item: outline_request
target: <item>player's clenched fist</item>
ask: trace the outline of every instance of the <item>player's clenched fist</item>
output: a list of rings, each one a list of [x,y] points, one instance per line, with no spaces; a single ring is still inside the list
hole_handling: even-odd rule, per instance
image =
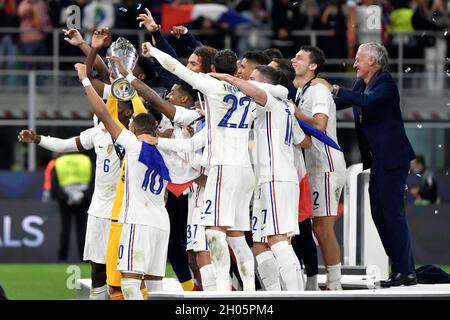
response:
[[[28,143],[38,143],[37,139],[38,137],[38,136],[34,130],[30,129],[27,129],[23,130],[19,133],[18,138],[19,142]]]
[[[87,76],[86,65],[84,64],[79,63],[75,64],[75,70],[77,71],[78,75],[80,81],[81,81],[88,77]]]
[[[142,44],[142,55],[147,58],[148,58],[152,55],[150,55],[150,51],[152,47],[151,43],[150,42],[146,42]]]

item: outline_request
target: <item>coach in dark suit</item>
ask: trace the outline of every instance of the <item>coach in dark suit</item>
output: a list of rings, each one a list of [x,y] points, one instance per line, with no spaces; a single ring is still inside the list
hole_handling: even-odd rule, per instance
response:
[[[364,169],[371,168],[369,190],[372,216],[385,250],[391,260],[392,272],[388,280],[380,282],[382,287],[417,284],[408,228],[404,206],[404,197],[406,181],[410,161],[416,157],[406,135],[399,105],[400,99],[398,89],[391,75],[386,71],[388,63],[388,55],[386,50],[382,45],[375,43],[368,43],[360,46],[355,59],[354,67],[357,72],[357,78],[351,90],[332,85],[321,79],[315,80],[328,86],[335,98],[337,110],[353,107],[356,130]]]

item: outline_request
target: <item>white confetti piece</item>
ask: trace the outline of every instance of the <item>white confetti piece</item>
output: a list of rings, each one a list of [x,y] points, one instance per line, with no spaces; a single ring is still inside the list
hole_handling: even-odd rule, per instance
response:
[[[409,73],[411,70],[411,69],[409,66],[406,70],[405,68],[405,73]]]
[[[438,210],[436,210],[435,209],[434,214],[438,214]]]
[[[125,9],[127,8],[121,7],[118,9],[123,12],[127,12],[129,10]]]
[[[422,177],[422,175],[418,174],[415,175],[420,178]]]
[[[417,124],[417,128],[422,128],[422,124]]]
[[[440,144],[439,143],[438,148],[442,148],[442,144]]]
[[[142,4],[143,3],[138,3],[138,5],[136,9],[139,10],[141,8]]]

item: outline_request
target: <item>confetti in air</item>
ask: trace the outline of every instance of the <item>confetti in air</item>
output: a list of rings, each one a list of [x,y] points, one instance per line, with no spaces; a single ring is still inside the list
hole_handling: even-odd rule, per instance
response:
[[[444,34],[445,38],[448,34],[448,31],[445,31]]]
[[[439,143],[438,148],[442,148],[442,145],[440,144]]]
[[[127,12],[129,10],[125,9],[127,8],[121,7],[118,9],[123,12]]]
[[[424,37],[426,34],[426,32],[423,32],[421,35],[421,37]]]
[[[436,210],[435,209],[434,214],[438,214],[438,210]]]
[[[293,7],[299,4],[299,2],[295,2],[292,4],[292,8]]]
[[[422,175],[418,174],[416,174],[417,177],[422,178]]]
[[[142,3],[138,3],[138,5],[136,9],[139,10],[140,10],[140,9],[142,5]]]
[[[409,73],[411,70],[411,69],[409,66],[406,70],[405,68],[405,73]]]
[[[450,70],[446,70],[446,76],[449,77],[450,77]]]
[[[408,186],[406,184],[405,187],[405,191],[408,190]]]
[[[422,128],[422,124],[417,124],[417,128]]]

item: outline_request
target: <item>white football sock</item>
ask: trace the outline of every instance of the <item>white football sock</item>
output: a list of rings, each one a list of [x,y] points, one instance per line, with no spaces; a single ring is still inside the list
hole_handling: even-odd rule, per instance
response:
[[[335,265],[330,265],[326,267],[327,272],[327,276],[326,285],[327,290],[342,290],[341,279],[341,263],[339,263]]]
[[[271,249],[274,254],[276,262],[278,266],[280,274],[286,286],[287,291],[300,291],[301,289],[299,285],[301,279],[298,279],[296,262],[292,254],[287,241],[281,241],[271,246]]]
[[[267,291],[281,291],[281,287],[279,279],[279,273],[277,264],[273,254],[270,250],[261,253],[255,257],[257,264],[257,271],[259,275],[261,281],[266,292]]]
[[[229,275],[230,265],[230,257],[225,233],[217,230],[207,229],[205,232],[211,257],[214,267],[216,271],[216,279],[217,291],[221,292],[226,291],[231,291],[231,280]]]
[[[236,260],[240,276],[242,280],[243,284],[243,291],[255,291],[255,268],[254,257],[251,250],[248,245],[246,241],[244,236],[239,237],[227,237],[227,241],[234,253]]]
[[[95,288],[91,288],[90,293],[89,300],[109,300],[109,296],[107,288],[107,287],[106,283],[104,286]]]
[[[143,300],[143,297],[140,288],[142,280],[140,279],[126,278],[122,278],[121,281],[121,287],[123,295],[126,301],[127,300]]]
[[[161,280],[144,280],[145,284],[146,287],[148,292],[162,292],[163,290],[163,281]]]
[[[204,266],[199,269],[201,277],[202,283],[202,287],[203,291],[217,291],[216,279],[215,272],[214,268],[212,264],[209,264]]]
[[[296,267],[297,276],[299,281],[299,290],[304,291],[305,289],[305,281],[302,267],[300,262],[294,250],[292,245],[289,245],[290,251],[291,249],[291,254],[292,254],[295,261]]]
[[[312,276],[308,277],[307,276],[306,286],[305,290],[308,291],[320,291],[320,289],[318,285],[318,280],[317,275]]]

